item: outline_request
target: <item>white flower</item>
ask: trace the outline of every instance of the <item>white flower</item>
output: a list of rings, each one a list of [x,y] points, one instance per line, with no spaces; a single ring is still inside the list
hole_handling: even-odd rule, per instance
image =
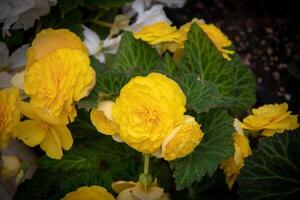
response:
[[[161,5],[153,5],[150,10],[144,11],[142,7],[142,6],[134,8],[138,14],[136,21],[131,25],[129,27],[125,28],[124,29],[128,31],[136,32],[140,31],[142,27],[153,24],[157,22],[163,21],[168,23],[170,24],[172,23],[167,17],[163,9],[163,6]]]
[[[89,54],[92,55],[98,60],[102,63],[106,62],[105,61],[105,54],[115,54],[117,51],[121,39],[121,35],[120,35],[117,37],[113,38],[109,38],[109,37],[102,41],[97,34],[87,27],[83,25],[84,30],[83,35],[84,33],[84,42],[86,46],[89,50]]]
[[[34,25],[36,19],[38,19],[42,16],[43,16],[47,15],[50,11],[50,7],[56,5],[57,1],[58,0],[1,0],[0,3],[0,11],[1,9],[0,18],[0,23],[3,23],[2,32],[3,36],[6,35],[10,35],[9,30],[12,25],[12,29],[22,29],[27,30]]]
[[[172,8],[182,8],[185,4],[187,0],[135,0],[134,2],[127,4],[122,8],[124,14],[131,18],[136,14],[139,16],[145,12],[145,10],[149,10],[153,5],[162,4],[165,6]]]
[[[0,89],[3,88],[9,88],[11,86],[11,82],[10,82],[13,76],[13,75],[6,72],[0,72]]]
[[[163,4],[167,6],[167,7],[174,8],[182,8],[185,4],[187,0],[155,0],[155,1]]]
[[[16,74],[14,78],[13,74],[17,71],[20,71],[21,68],[25,66],[26,62],[26,52],[29,45],[28,44],[24,44],[24,45],[17,49],[9,56],[9,51],[5,43],[1,42],[0,43],[0,70],[4,68],[5,71],[0,72],[0,88],[6,88],[11,86],[11,82],[13,82],[13,85],[21,89],[22,89],[22,81],[23,77],[21,76],[24,72],[18,73]],[[10,70],[10,73],[6,72]]]

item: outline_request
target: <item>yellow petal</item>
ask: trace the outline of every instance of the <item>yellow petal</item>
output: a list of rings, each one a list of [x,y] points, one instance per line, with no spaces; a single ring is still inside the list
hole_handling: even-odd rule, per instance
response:
[[[112,183],[112,189],[117,193],[121,193],[123,190],[134,187],[136,184],[136,183],[132,181],[126,182],[128,181],[119,181]]]
[[[56,131],[57,135],[59,138],[63,149],[68,150],[72,147],[73,141],[73,139],[70,131],[67,127],[66,125],[54,125],[52,126],[55,131]]]
[[[44,109],[36,107],[34,107],[31,103],[25,102],[19,102],[17,105],[21,112],[23,114],[29,118],[36,120],[44,121],[48,123],[49,124],[66,124],[68,123],[68,119],[66,114],[62,114],[59,116],[54,116],[49,113]]]
[[[31,147],[33,147],[39,144],[44,139],[47,132],[47,130],[45,127],[45,123],[39,121],[31,120],[27,120],[22,122],[21,122],[17,125],[15,127],[13,131],[15,136],[19,139],[21,140],[27,145]]]
[[[163,197],[164,193],[164,189],[156,186],[150,186],[145,192],[144,187],[140,182],[137,182],[136,186],[133,188],[132,192],[133,196],[137,197],[137,199],[144,200],[154,200],[161,199]]]
[[[34,108],[33,110],[31,105],[32,104],[30,104],[26,102],[19,102],[18,101],[17,106],[21,112],[23,114],[27,117],[33,120],[40,120],[39,116],[34,112]]]
[[[46,152],[47,156],[53,159],[61,159],[63,155],[63,154],[60,141],[58,136],[57,136],[56,132],[52,130],[52,127],[49,132],[48,131],[45,137],[42,142],[41,141],[40,147]]]

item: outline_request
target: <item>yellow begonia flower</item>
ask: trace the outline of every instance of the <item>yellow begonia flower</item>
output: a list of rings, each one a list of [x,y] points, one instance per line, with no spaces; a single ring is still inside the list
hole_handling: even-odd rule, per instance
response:
[[[31,46],[27,51],[27,61],[26,68],[28,68],[37,61],[53,53],[57,50],[63,48],[67,48],[81,51],[87,55],[88,55],[88,50],[85,46],[84,44],[77,35],[67,29],[59,29],[55,30],[51,29],[45,29],[38,33],[33,41]]]
[[[1,176],[0,178],[4,180],[11,178],[15,176],[19,173],[21,165],[21,163],[19,159],[15,156],[7,155],[2,155],[1,158],[2,162],[1,171]]]
[[[164,192],[164,189],[159,187],[155,180],[146,190],[145,187],[141,184],[143,183],[137,182],[137,183],[130,181],[129,182],[123,181],[119,181],[112,184],[112,187],[115,192],[119,194],[117,197],[117,200],[170,200],[170,198],[168,194]]]
[[[113,118],[120,127],[119,133],[122,140],[134,149],[143,153],[153,153],[159,149],[164,138],[182,121],[185,110],[186,99],[184,94],[176,82],[162,74],[156,73],[152,73],[145,77],[138,76],[130,80],[122,89],[113,107]]]
[[[297,115],[291,115],[291,113],[288,109],[288,104],[284,103],[282,104],[271,104],[262,106],[256,109],[252,109],[252,115],[250,115],[243,119],[243,122],[241,126],[244,130],[245,129],[253,131],[262,131],[261,135],[266,136],[272,136],[276,133],[282,133],[286,130],[293,130],[298,128],[299,126]]]
[[[61,159],[63,155],[62,148],[66,150],[70,149],[73,143],[73,139],[71,134],[69,130],[66,125],[67,121],[67,117],[57,117],[50,114],[45,110],[34,106],[31,103],[23,102],[18,103],[18,108],[20,109],[21,113],[31,119],[21,122],[15,126],[13,132],[16,137],[24,142],[27,146],[33,147],[39,145],[46,153],[48,157],[55,159]]]
[[[19,90],[16,88],[8,88],[10,89],[6,89],[0,90],[0,150],[6,147],[9,140],[13,138],[13,136],[11,133],[14,126],[19,123],[20,119],[20,113],[18,109],[16,108],[16,104],[20,99]]]
[[[25,72],[24,89],[25,92],[31,99],[32,106],[44,108],[51,114],[55,116],[59,116],[66,113],[72,122],[77,115],[74,103],[78,101],[89,94],[95,84],[95,72],[90,65],[89,57],[85,54],[78,50],[68,49],[59,49],[50,55],[43,58],[36,62]]]
[[[179,32],[181,35],[181,37],[178,44],[179,48],[175,54],[175,55],[180,53],[184,47],[184,43],[187,39],[187,35],[189,31],[192,24],[195,23],[205,32],[208,37],[213,43],[218,50],[226,60],[231,60],[230,56],[228,55],[233,54],[235,53],[233,52],[235,51],[226,49],[226,48],[231,46],[232,43],[224,33],[218,28],[215,25],[211,24],[207,24],[202,20],[197,19],[193,19],[191,22],[187,23],[180,27]]]
[[[178,41],[179,40],[181,36],[178,32],[176,28],[169,25],[168,23],[164,22],[158,22],[153,24],[145,26],[138,32],[133,33],[133,34],[136,39],[140,39],[158,48],[160,52],[164,52],[168,49],[169,51],[174,52],[176,49]]]
[[[84,186],[79,188],[75,191],[69,193],[64,196],[61,200],[115,200],[115,199],[112,194],[111,194],[104,188],[100,186],[92,185],[94,186]]]
[[[119,127],[115,122],[112,117],[112,110],[114,103],[113,101],[101,101],[96,109],[92,109],[90,116],[92,123],[96,128],[98,131],[104,134],[109,135],[114,135],[119,132]]]
[[[162,156],[164,159],[169,161],[174,159],[183,157],[187,155],[193,151],[195,147],[199,144],[203,136],[203,134],[200,128],[200,125],[195,121],[194,117],[189,116],[185,116],[185,118],[183,122],[171,132],[171,134],[167,136],[164,140],[162,144]]]
[[[226,182],[230,190],[238,177],[240,173],[240,171],[244,165],[244,159],[250,155],[252,154],[251,148],[250,147],[248,138],[245,136],[240,128],[239,127],[233,135],[234,141],[234,147],[235,149],[234,156],[229,158],[228,159],[221,162],[220,167],[222,169],[223,169],[226,176]],[[235,126],[238,122],[238,126],[240,126],[240,122],[237,120],[235,120]]]

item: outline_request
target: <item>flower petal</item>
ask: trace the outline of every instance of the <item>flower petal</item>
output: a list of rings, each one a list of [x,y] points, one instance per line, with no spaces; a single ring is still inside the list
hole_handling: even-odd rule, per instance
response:
[[[119,181],[112,183],[112,189],[117,193],[121,193],[123,190],[134,187],[136,184],[136,183],[132,181],[126,182],[128,181]]]
[[[53,129],[55,130],[60,141],[63,149],[68,150],[72,147],[73,141],[73,139],[70,131],[67,127],[66,125],[53,125]]]
[[[56,133],[51,127],[50,130],[46,135],[42,142],[41,141],[40,147],[46,152],[47,156],[53,159],[61,159],[63,155],[63,154],[60,141],[59,138]]]
[[[47,132],[47,130],[43,128],[44,123],[39,121],[31,120],[27,120],[22,122],[21,122],[17,125],[15,127],[13,131],[15,136],[26,144],[31,147],[33,147],[39,144],[44,139]]]

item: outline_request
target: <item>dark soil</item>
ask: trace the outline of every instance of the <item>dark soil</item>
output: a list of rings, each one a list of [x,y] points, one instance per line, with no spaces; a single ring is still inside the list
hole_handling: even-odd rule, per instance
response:
[[[208,23],[213,23],[222,29],[223,32],[227,34],[234,44],[238,53],[239,53],[248,67],[252,70],[256,77],[257,85],[257,99],[256,106],[269,103],[282,102],[287,102],[291,110],[295,113],[300,113],[300,79],[299,75],[300,67],[299,61],[300,45],[300,27],[298,9],[296,2],[291,0],[281,1],[261,0],[189,0],[184,9],[166,9],[167,14],[176,25],[180,25],[192,19],[193,17],[202,18]]]

